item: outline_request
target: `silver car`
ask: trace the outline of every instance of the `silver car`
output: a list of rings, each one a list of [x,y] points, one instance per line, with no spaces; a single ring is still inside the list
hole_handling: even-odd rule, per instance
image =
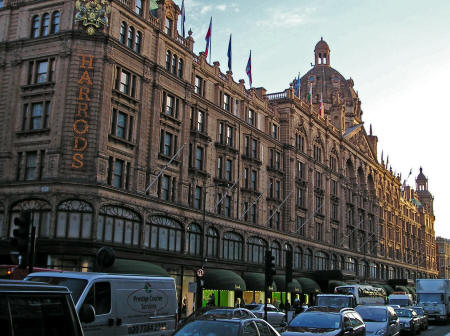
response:
[[[283,325],[284,325],[285,317],[285,313],[284,313],[280,311],[274,306],[270,304],[267,304],[267,320],[273,327],[277,328]],[[244,306],[248,309],[259,318],[264,318],[264,304],[249,304]]]
[[[399,319],[393,308],[389,306],[372,306],[360,305],[354,309],[360,314],[364,321],[366,325],[366,335],[383,336],[396,336],[400,334],[400,324]]]

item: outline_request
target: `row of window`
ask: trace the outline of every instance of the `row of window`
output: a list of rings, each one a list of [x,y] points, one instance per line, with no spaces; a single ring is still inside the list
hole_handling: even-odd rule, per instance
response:
[[[133,50],[137,53],[141,53],[143,37],[142,32],[141,32],[137,30],[132,26],[128,26],[126,22],[122,21],[120,29],[119,42],[125,45],[129,48]]]
[[[60,28],[60,11],[55,11],[51,14],[45,13],[41,15],[34,15],[31,20],[31,38],[35,38],[45,36],[58,33]]]
[[[166,64],[165,66],[167,71],[171,72],[174,75],[180,78],[183,78],[183,71],[184,63],[182,58],[173,53],[169,50],[167,50],[166,53]]]

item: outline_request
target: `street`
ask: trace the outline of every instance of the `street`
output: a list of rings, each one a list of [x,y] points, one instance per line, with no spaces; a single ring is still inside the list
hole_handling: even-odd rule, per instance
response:
[[[450,336],[450,324],[437,323],[434,323],[430,324],[428,329],[420,333],[421,336],[446,336],[446,335]]]

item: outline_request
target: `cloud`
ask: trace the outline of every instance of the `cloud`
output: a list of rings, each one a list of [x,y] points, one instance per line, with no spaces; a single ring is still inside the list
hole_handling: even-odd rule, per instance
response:
[[[225,11],[227,7],[227,5],[225,4],[221,4],[223,5],[217,5],[216,8],[221,11]]]
[[[205,14],[206,13],[212,9],[212,6],[208,5],[204,6],[203,6],[200,11],[201,14]]]
[[[278,9],[272,10],[271,14],[268,17],[258,21],[256,21],[256,25],[261,26],[265,26],[269,25],[273,27],[277,27],[288,28],[303,25],[311,21],[311,15],[315,12],[316,8],[301,8],[294,11],[290,11]]]

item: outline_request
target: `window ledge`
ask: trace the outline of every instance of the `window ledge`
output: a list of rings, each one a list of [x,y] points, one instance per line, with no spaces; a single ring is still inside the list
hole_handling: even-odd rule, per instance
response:
[[[47,135],[50,133],[50,129],[48,128],[44,128],[42,129],[29,130],[17,131],[16,134],[18,136],[24,136],[41,135]]]
[[[139,104],[139,100],[135,99],[135,98],[124,93],[119,90],[118,90],[114,88],[113,91],[114,94],[119,98],[125,99],[126,100],[134,105],[138,105]]]
[[[273,172],[279,175],[284,176],[284,172],[280,169],[275,167],[267,166],[267,170],[271,172]]]
[[[201,138],[202,138],[209,141],[213,140],[208,136],[209,135],[205,132],[200,131],[193,129],[191,129],[190,133],[196,137]]]
[[[161,118],[171,121],[179,125],[181,125],[181,121],[174,117],[167,114],[163,112],[160,113]]]
[[[171,161],[169,160],[173,157],[172,156],[168,156],[162,153],[158,153],[158,158],[165,161]],[[180,160],[174,159],[173,159],[171,163],[174,163],[178,165],[180,164]]]
[[[134,148],[136,145],[136,143],[134,142],[129,141],[119,137],[112,134],[109,134],[108,136],[109,140],[114,142],[116,143],[120,143],[130,148]]]
[[[210,174],[203,170],[200,170],[196,168],[192,167],[190,167],[189,170],[189,172],[195,175],[198,175],[209,178],[210,176]]]
[[[238,150],[231,146],[223,143],[217,142],[215,142],[215,146],[218,148],[229,151],[233,153],[238,153]]]
[[[251,157],[246,155],[247,154],[244,154],[241,156],[243,160],[249,161],[256,164],[260,166],[262,165],[262,162],[256,158]]]
[[[55,86],[55,82],[51,81],[53,82],[46,82],[29,84],[21,86],[22,91],[29,91],[41,89],[45,89],[52,88]]]

